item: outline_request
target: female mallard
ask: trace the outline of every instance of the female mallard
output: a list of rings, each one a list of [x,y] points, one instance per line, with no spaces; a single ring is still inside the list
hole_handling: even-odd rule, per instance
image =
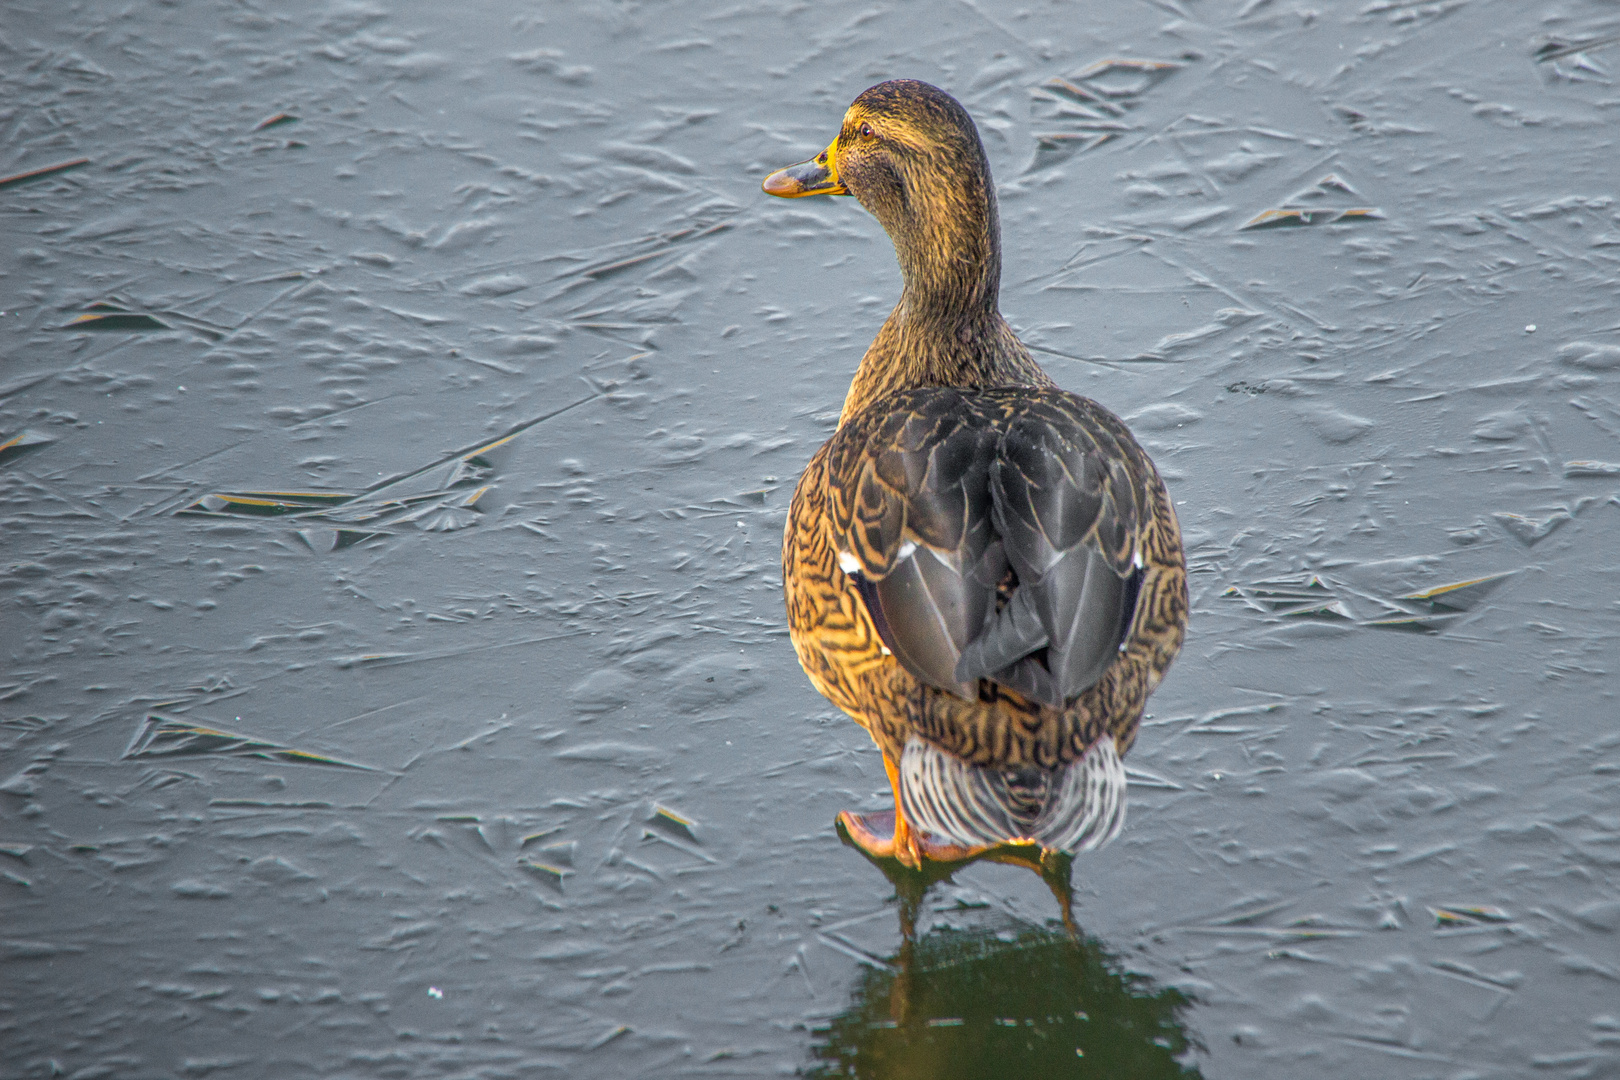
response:
[[[924,858],[955,860],[1010,842],[1067,852],[1096,847],[1116,835],[1124,816],[1123,756],[1133,743],[1144,704],[1181,648],[1187,612],[1184,556],[1172,503],[1154,466],[1120,419],[1092,400],[1060,390],[999,314],[1000,238],[994,186],[975,124],[955,98],[924,82],[896,79],[865,90],[848,109],[838,136],[819,157],[770,175],[762,186],[771,195],[852,194],[880,221],[894,244],[905,282],[901,297],[859,365],[832,438],[812,458],[794,493],[783,541],[785,589],[792,639],[802,665],[817,689],[867,729],[882,752],[896,804],[892,842],[860,818],[840,817],[868,851],[918,868]]]

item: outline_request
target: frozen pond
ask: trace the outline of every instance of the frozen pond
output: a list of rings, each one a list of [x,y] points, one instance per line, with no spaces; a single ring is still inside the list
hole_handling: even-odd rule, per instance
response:
[[[1595,0],[1030,2],[428,4],[423,2],[59,4],[0,4],[0,1077],[982,1076],[991,1065],[1043,1075],[1585,1078],[1620,1068],[1620,191],[1620,8]],[[1127,416],[1167,479],[1186,533],[1193,606],[1188,640],[1129,757],[1131,818],[1117,842],[1075,862],[1077,946],[1035,874],[981,863],[925,892],[894,884],[835,835],[834,813],[888,806],[888,784],[870,739],[811,689],[787,641],[778,562],[786,500],[900,285],[888,239],[854,200],[771,200],[760,178],[825,146],[858,91],[899,75],[943,85],[975,115],[998,177],[1006,255],[1002,309],[1059,382]]]

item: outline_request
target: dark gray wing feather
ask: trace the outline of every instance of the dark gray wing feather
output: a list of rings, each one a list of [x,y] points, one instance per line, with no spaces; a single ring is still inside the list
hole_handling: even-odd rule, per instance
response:
[[[860,592],[886,644],[905,668],[925,683],[972,699],[983,677],[1047,704],[1059,707],[1095,683],[1112,663],[1134,612],[1140,569],[1137,553],[1138,489],[1128,465],[1147,461],[1118,420],[1090,401],[1060,391],[1028,388],[981,391],[927,388],[894,394],[841,427],[833,446],[831,502],[841,553],[854,561]],[[998,610],[998,590],[1010,567],[1018,584]]]

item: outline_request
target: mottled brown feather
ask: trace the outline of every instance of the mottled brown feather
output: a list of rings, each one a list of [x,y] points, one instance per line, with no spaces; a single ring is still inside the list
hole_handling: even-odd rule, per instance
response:
[[[913,734],[975,765],[1052,767],[1073,761],[1106,734],[1122,756],[1133,744],[1144,705],[1181,648],[1187,614],[1186,576],[1180,533],[1170,499],[1154,466],[1120,419],[1096,402],[1058,389],[996,311],[1001,255],[994,190],[975,127],[954,99],[925,84],[901,80],[868,90],[851,106],[833,150],[839,179],[879,219],[894,241],[906,281],[902,297],[860,364],[845,401],[838,432],[813,456],[795,490],[783,539],[785,593],[792,641],[804,670],[819,691],[863,726],[893,761]],[[877,580],[892,571],[905,540],[949,553],[958,550],[974,518],[964,500],[960,522],[953,509],[914,529],[909,521],[907,491],[938,490],[938,478],[987,470],[995,442],[963,426],[974,415],[991,431],[1009,422],[1038,424],[1078,452],[1053,475],[1098,496],[1084,537],[1122,577],[1141,559],[1141,588],[1117,658],[1094,684],[1060,708],[1043,705],[989,679],[980,679],[972,700],[921,682],[889,653],[855,578],[840,569],[839,551],[852,555],[866,578]],[[950,410],[920,390],[939,386],[965,391]],[[1053,519],[1033,524],[1067,542],[1072,523]],[[1031,462],[1022,481],[1035,482],[1050,463]]]

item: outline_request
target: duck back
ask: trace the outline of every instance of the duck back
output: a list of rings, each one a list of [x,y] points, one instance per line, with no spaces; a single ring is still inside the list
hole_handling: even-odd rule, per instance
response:
[[[1142,576],[1141,526],[1151,512],[1154,468],[1119,419],[1086,398],[1053,388],[1007,387],[984,390],[926,387],[889,395],[844,424],[829,445],[826,479],[830,522],[842,570],[851,577],[884,644],[918,681],[968,700],[978,700],[983,679],[1049,707],[1062,708],[1096,682],[1117,658],[1133,624]]]

